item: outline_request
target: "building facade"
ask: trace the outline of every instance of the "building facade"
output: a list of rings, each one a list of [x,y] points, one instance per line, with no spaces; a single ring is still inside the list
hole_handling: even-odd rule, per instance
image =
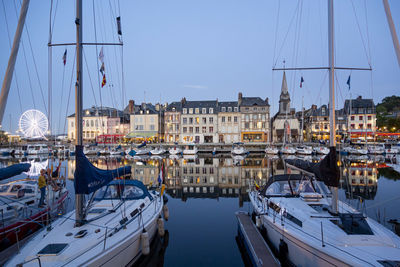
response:
[[[239,142],[240,140],[241,118],[239,110],[238,101],[231,102],[219,102],[218,105],[218,143],[232,143]]]
[[[129,123],[128,119],[124,115],[122,111],[113,108],[105,107],[97,107],[93,106],[93,107],[83,110],[83,140],[87,142],[92,142],[96,141],[99,137],[104,136],[116,136],[121,137],[127,134],[129,127]],[[67,117],[68,129],[68,140],[75,140],[76,136],[75,113]]]
[[[181,123],[181,127],[180,142],[185,143],[218,143],[218,101],[186,101],[186,97],[181,100],[182,106]]]
[[[266,142],[268,139],[270,131],[270,106],[268,102],[268,98],[264,100],[259,97],[243,97],[242,93],[238,93],[238,100],[239,110],[241,114],[240,118],[240,122],[241,142]]]
[[[348,99],[345,101],[344,110],[347,117],[347,121],[348,137],[352,139],[365,138],[372,139],[375,134],[376,130],[376,112],[374,103],[372,99],[364,99],[360,96],[355,99]]]
[[[165,111],[164,120],[164,138],[165,142],[170,143],[178,142],[180,141],[181,129],[181,121],[182,103],[180,102],[173,102],[167,106]]]

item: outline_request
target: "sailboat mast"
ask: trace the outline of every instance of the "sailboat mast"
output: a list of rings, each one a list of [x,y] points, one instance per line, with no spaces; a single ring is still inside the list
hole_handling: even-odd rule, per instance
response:
[[[82,0],[77,0],[76,5],[76,18],[75,22],[76,26],[76,57],[77,59],[76,64],[77,73],[76,73],[75,96],[75,112],[76,146],[83,146],[82,132],[83,128],[82,117],[82,107],[83,109],[82,100],[82,90],[83,86],[82,73],[82,35]],[[75,194],[76,222],[77,226],[81,225],[84,217],[83,210],[84,194]]]
[[[335,124],[335,104],[334,81],[334,74],[335,70],[334,65],[334,11],[333,0],[328,0],[328,47],[329,51],[328,56],[329,54],[329,103],[330,125],[330,147],[336,147]],[[338,188],[333,186],[332,191],[332,212],[337,214],[338,210]]]
[[[391,34],[393,43],[395,50],[399,66],[400,66],[400,47],[399,42],[395,28],[392,17],[389,4],[387,0],[383,0],[384,7],[387,19]]]
[[[24,0],[22,4],[20,14],[16,31],[14,38],[10,56],[7,67],[1,90],[0,99],[0,127],[3,120],[6,104],[12,80],[15,64],[19,48],[21,36],[23,31],[26,16],[30,0]]]

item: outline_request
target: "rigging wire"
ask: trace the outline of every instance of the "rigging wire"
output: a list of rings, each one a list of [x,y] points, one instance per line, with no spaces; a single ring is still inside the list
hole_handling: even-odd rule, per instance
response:
[[[362,34],[361,28],[359,23],[358,16],[357,16],[353,0],[351,0],[351,2],[352,6],[356,21],[358,28],[359,34],[360,32],[360,37],[362,41],[363,46],[366,57],[367,57],[368,64],[371,68],[371,60],[368,54],[365,42],[363,37]]]
[[[10,35],[8,22],[7,15],[4,3],[4,0],[2,0],[2,4],[4,13],[4,17],[6,25],[7,32],[10,49],[10,51],[12,47],[11,43],[11,39]],[[20,92],[18,80],[17,72],[14,73],[15,77],[15,81],[17,89],[20,110],[21,114],[23,113],[22,109],[22,105]]]
[[[28,80],[32,97],[32,101],[33,103],[34,109],[36,109],[36,105],[34,97],[33,89],[30,74],[27,59],[25,49],[24,41],[21,38],[21,42],[20,40],[23,49],[23,53],[25,62],[26,70],[27,70]],[[18,14],[15,2],[13,0],[15,13],[17,17],[18,20]]]
[[[372,61],[371,50],[369,34],[368,17],[367,12],[367,7],[366,0],[364,0],[364,8],[365,12],[366,28],[367,42],[369,57],[371,61]],[[374,90],[373,81],[373,74],[371,70],[370,72],[370,82],[371,92],[371,96],[372,100],[374,97],[374,93],[373,95]],[[372,62],[371,63],[372,66]]]
[[[75,47],[73,62],[71,76],[69,90],[69,92],[67,100],[65,116],[64,125],[63,133],[65,133],[67,120],[68,112],[69,108],[69,104],[71,96],[71,92],[73,87],[73,80],[75,67],[76,55],[76,49]],[[75,126],[76,128],[76,125]]]

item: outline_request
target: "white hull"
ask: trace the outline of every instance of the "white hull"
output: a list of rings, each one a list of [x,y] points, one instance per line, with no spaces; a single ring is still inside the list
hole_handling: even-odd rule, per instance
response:
[[[164,148],[160,147],[162,148],[157,148],[150,151],[151,154],[154,155],[161,155],[166,153],[167,152]]]
[[[231,150],[231,153],[235,155],[244,155],[248,153],[248,149],[247,151],[244,147],[238,147],[240,148],[235,148]]]
[[[275,155],[279,153],[279,150],[276,148],[267,147],[265,150],[265,153],[268,154]]]
[[[182,150],[180,148],[176,147],[172,148],[169,149],[169,154],[173,155],[177,155],[182,153]]]
[[[295,149],[291,147],[282,147],[281,149],[281,153],[286,154],[290,154],[292,155],[296,153],[296,149]]]
[[[133,150],[137,153],[134,155],[149,155],[150,153],[150,149],[146,148],[142,149],[139,149]]]

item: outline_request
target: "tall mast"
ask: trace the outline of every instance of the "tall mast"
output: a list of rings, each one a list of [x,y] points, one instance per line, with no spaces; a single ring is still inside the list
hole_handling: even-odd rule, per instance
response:
[[[328,33],[329,65],[329,103],[330,125],[330,147],[336,147],[335,124],[335,104],[334,81],[334,70],[335,72],[334,63],[334,11],[333,0],[328,0]],[[338,210],[338,188],[333,186],[332,191],[332,212],[337,214]]]
[[[398,63],[400,67],[400,47],[398,38],[396,32],[395,28],[391,14],[390,8],[389,4],[387,0],[383,0],[384,7],[387,19],[391,33],[393,43],[397,57]]]
[[[83,86],[82,73],[82,14],[82,0],[77,0],[76,5],[76,18],[75,22],[76,26],[76,57],[77,59],[76,64],[77,72],[76,76],[75,93],[75,112],[76,146],[83,146],[82,135],[82,130],[83,126],[82,121],[82,90]],[[76,225],[80,226],[84,217],[83,211],[84,197],[82,194],[75,194],[75,203],[76,213],[75,211],[76,219]]]
[[[0,99],[0,128],[3,118],[6,104],[13,75],[16,60],[19,48],[20,43],[20,39],[23,31],[25,20],[30,0],[24,0],[22,4],[20,14],[16,31],[14,38],[10,56],[7,67],[1,90]]]

